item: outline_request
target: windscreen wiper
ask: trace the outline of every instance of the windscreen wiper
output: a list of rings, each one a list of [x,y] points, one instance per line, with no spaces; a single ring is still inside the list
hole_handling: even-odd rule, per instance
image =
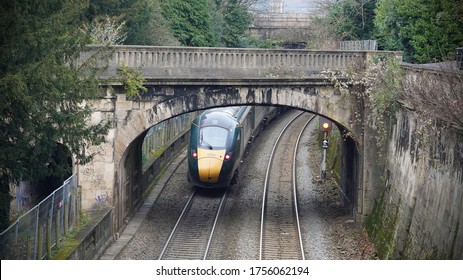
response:
[[[205,145],[209,148],[207,149],[213,150],[213,146],[211,145],[203,139],[203,138],[201,135],[200,142],[200,143]]]

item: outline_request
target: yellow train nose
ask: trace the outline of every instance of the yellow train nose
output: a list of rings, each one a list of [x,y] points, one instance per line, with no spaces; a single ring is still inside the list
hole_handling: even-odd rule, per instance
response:
[[[208,183],[217,183],[219,179],[220,172],[222,168],[224,156],[225,154],[225,150],[214,150],[198,149],[198,166],[199,178],[201,182]]]

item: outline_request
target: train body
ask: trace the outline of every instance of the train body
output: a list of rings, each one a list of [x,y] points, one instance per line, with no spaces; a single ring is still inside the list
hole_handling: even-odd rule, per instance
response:
[[[190,139],[188,149],[188,180],[192,185],[204,188],[224,188],[230,185],[243,158],[247,147],[252,140],[262,129],[268,122],[278,115],[280,111],[278,107],[255,106],[235,106],[233,107],[223,107],[206,110],[192,121],[190,132]]]

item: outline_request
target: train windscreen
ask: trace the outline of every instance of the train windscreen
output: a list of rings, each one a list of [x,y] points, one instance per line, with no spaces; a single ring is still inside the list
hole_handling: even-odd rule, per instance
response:
[[[199,144],[200,147],[206,149],[225,149],[226,147],[228,135],[229,131],[223,127],[209,126],[208,127],[204,127],[200,129],[200,133]]]

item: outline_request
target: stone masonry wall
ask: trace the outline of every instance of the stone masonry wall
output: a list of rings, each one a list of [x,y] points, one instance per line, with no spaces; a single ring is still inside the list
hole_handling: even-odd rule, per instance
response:
[[[396,114],[397,122],[392,128],[386,159],[386,171],[383,179],[383,189],[367,222],[367,227],[382,258],[393,259],[463,259],[463,135],[451,129],[440,128],[434,131],[431,124],[424,124],[412,111],[402,108]]]

